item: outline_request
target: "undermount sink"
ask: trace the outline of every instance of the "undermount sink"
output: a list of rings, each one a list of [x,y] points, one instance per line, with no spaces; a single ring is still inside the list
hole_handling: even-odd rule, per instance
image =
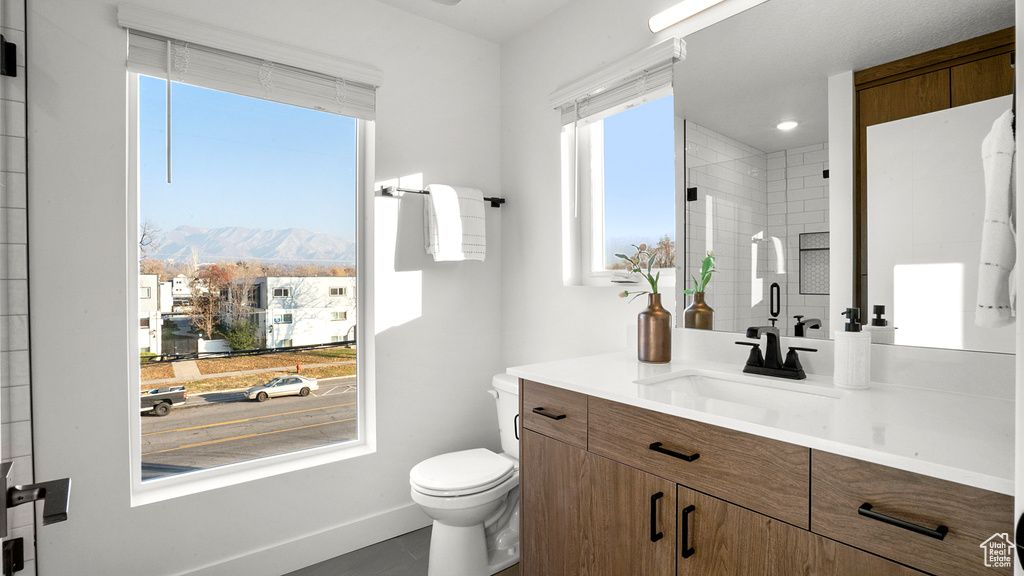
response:
[[[739,373],[734,374],[701,369],[689,369],[637,380],[640,397],[676,405],[711,409],[716,412],[744,412],[749,417],[766,417],[777,418],[785,414],[797,414],[832,409],[835,399],[842,398],[846,393],[828,384],[803,380],[797,381],[755,376]]]

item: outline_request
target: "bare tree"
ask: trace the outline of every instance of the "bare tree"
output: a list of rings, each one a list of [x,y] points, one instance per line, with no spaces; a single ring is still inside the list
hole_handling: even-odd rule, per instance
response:
[[[656,268],[671,268],[675,267],[675,258],[676,254],[674,241],[671,240],[668,235],[664,235],[658,242],[654,251],[656,255],[653,266]]]
[[[151,219],[147,218],[140,224],[139,231],[139,251],[140,257],[144,257],[148,251],[158,249],[160,245],[160,240],[161,230]]]

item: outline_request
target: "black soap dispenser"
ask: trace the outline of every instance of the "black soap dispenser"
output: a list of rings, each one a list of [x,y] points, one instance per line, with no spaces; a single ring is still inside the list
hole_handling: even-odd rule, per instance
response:
[[[843,331],[836,331],[834,343],[835,347],[834,378],[835,387],[853,389],[865,389],[869,387],[870,379],[870,368],[871,334],[861,330],[860,315],[860,308],[849,308],[841,314],[847,318]]]
[[[884,318],[885,310],[885,305],[873,305],[873,317],[870,322],[870,326],[866,327],[870,334],[872,343],[885,344],[894,344],[895,336],[895,327],[889,325],[889,321]]]

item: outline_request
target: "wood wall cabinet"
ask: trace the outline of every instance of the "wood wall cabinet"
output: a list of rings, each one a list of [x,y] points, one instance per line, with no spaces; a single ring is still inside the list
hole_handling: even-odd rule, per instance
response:
[[[521,569],[524,576],[925,576],[918,569],[940,576],[1011,573],[997,570],[983,573],[981,556],[973,551],[990,532],[1009,532],[1013,500],[1009,497],[656,412],[571,392],[565,411],[575,413],[575,419],[524,418],[521,445]],[[906,530],[863,519],[856,512],[862,498],[907,514],[907,519],[924,521],[938,509],[951,512],[949,547],[908,544]],[[788,502],[782,509],[770,501],[781,485],[783,494],[792,485],[803,487],[803,497],[785,497]],[[536,393],[522,397],[554,399],[544,385],[522,381]],[[681,455],[695,458],[688,460],[650,450],[649,443],[659,442]],[[574,428],[586,421],[583,434]],[[689,466],[703,460],[703,467]]]

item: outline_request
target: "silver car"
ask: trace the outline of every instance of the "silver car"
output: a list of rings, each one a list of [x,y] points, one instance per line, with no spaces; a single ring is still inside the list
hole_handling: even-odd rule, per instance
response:
[[[246,392],[246,397],[251,400],[255,400],[262,402],[272,397],[291,395],[308,396],[310,392],[319,389],[318,382],[316,379],[296,375],[278,377],[264,384],[250,388]]]

